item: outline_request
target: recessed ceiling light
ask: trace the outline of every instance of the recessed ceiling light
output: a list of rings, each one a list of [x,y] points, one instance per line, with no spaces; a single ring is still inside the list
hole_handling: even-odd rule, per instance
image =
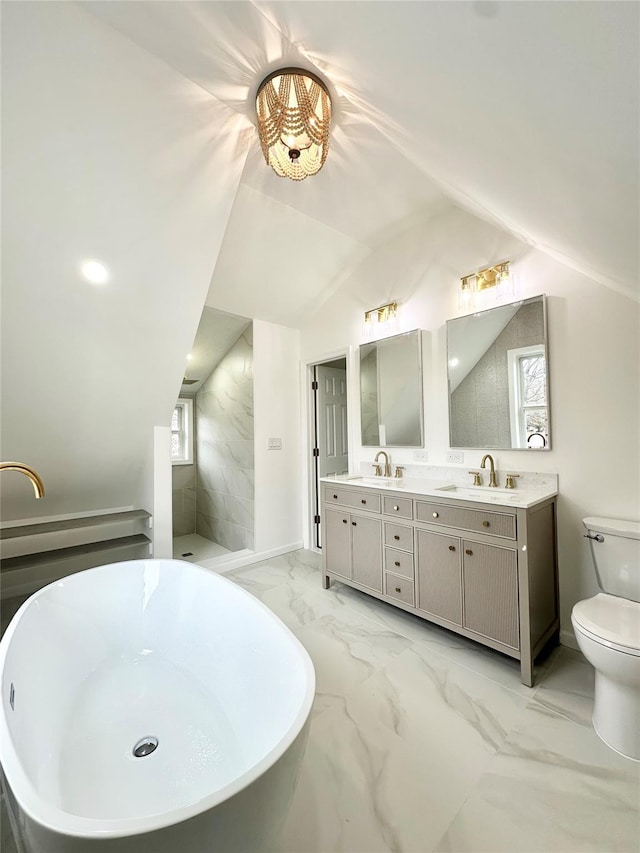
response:
[[[107,282],[109,278],[109,273],[106,267],[100,262],[96,260],[86,260],[81,265],[81,272],[84,278],[89,282],[93,284],[103,284]]]

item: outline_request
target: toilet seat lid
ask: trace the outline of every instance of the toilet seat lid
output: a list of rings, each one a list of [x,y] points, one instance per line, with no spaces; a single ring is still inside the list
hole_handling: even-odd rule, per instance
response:
[[[632,654],[640,655],[640,603],[604,593],[600,593],[594,597],[578,602],[573,608],[573,616],[577,624],[597,639]]]

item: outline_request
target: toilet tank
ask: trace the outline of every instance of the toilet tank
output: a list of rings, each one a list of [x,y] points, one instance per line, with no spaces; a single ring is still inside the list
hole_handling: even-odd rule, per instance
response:
[[[634,601],[640,601],[640,523],[599,517],[589,517],[582,521],[587,530],[599,585],[604,592]],[[597,537],[602,537],[602,541],[598,541]]]

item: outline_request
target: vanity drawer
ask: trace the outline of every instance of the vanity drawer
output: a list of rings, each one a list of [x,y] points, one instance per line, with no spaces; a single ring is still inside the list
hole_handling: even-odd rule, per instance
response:
[[[411,606],[415,606],[415,600],[414,585],[413,581],[407,580],[393,575],[389,573],[385,572],[385,583],[384,592],[386,596],[399,600]]]
[[[406,551],[413,552],[413,529],[414,528],[385,522],[384,527],[384,544],[393,548],[397,548]]]
[[[350,490],[339,487],[324,486],[324,495],[325,503],[330,504],[336,504],[380,513],[381,509],[381,498],[379,494],[365,490]]]
[[[383,496],[383,510],[384,514],[396,516],[407,519],[413,519],[413,503],[412,499]]]
[[[418,501],[416,505],[416,519],[420,521],[473,531],[511,539],[516,539],[516,519],[515,515],[452,506]]]
[[[414,559],[412,554],[397,550],[389,547],[385,547],[384,552],[384,562],[385,570],[412,580],[414,579]]]

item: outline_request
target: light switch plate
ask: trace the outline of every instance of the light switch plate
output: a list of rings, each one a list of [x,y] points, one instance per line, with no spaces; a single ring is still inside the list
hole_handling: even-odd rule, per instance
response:
[[[428,452],[425,450],[415,450],[413,453],[413,461],[418,462],[428,462]]]
[[[267,440],[267,450],[282,450],[282,439],[279,437],[268,437]]]
[[[461,451],[448,450],[447,455],[447,462],[449,463],[462,464],[464,461],[464,453]]]

